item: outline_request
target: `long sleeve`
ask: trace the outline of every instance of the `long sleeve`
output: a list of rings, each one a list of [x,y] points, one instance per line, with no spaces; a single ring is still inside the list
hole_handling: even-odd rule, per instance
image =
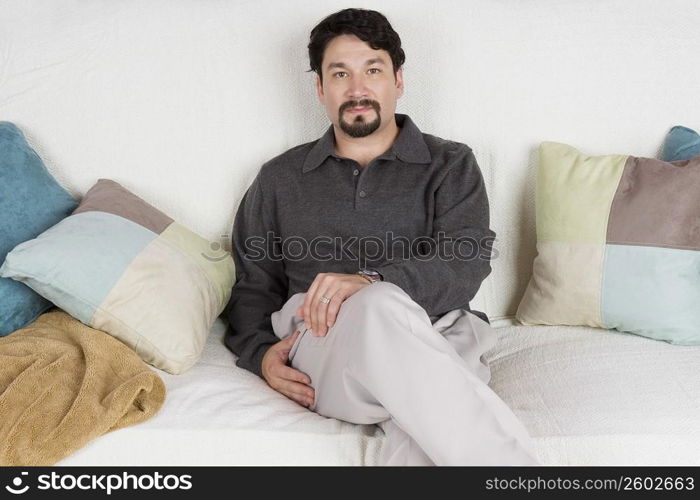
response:
[[[385,280],[399,286],[431,315],[441,315],[453,309],[464,307],[476,294],[482,282],[491,272],[490,258],[495,232],[489,228],[489,205],[483,177],[471,149],[462,144],[459,150],[447,168],[447,172],[434,194],[435,200],[434,218],[432,239],[438,243],[430,258],[412,255],[407,259],[401,259],[376,267]],[[436,251],[442,247],[442,255]]]
[[[269,231],[275,231],[271,208],[264,201],[260,172],[243,197],[235,217],[232,235],[232,251],[236,269],[236,281],[233,287],[231,297],[226,309],[229,325],[225,340],[226,346],[238,356],[237,366],[248,370],[262,377],[261,365],[263,357],[271,345],[279,341],[272,329],[271,314],[282,307],[287,298],[288,284],[282,261],[272,259],[267,247],[266,237]]]

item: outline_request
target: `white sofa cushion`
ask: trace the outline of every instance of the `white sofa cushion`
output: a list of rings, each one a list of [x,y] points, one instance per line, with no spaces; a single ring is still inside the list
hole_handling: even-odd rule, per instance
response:
[[[500,341],[487,355],[492,372],[490,385],[514,411],[526,426],[536,442],[540,459],[546,464],[593,465],[700,465],[700,369],[700,346],[678,346],[630,334],[587,327],[543,326],[507,326],[496,329]]]

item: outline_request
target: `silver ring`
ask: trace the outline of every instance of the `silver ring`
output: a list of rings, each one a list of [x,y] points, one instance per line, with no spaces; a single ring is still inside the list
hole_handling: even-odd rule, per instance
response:
[[[325,304],[328,304],[330,301],[329,297],[323,296],[319,300]]]

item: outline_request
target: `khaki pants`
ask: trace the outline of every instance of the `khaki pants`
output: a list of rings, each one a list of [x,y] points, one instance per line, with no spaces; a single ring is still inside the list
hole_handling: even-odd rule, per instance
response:
[[[456,309],[442,316],[433,325],[424,309],[398,286],[388,282],[379,282],[363,288],[343,302],[335,323],[324,337],[316,337],[304,327],[303,318],[294,316],[297,308],[303,303],[305,293],[298,293],[289,298],[281,309],[272,314],[272,324],[276,335],[282,339],[298,329],[302,332],[289,353],[291,366],[309,375],[315,394],[315,403],[309,408],[321,415],[359,424],[379,424],[387,435],[379,461],[380,465],[534,465],[539,463],[529,433],[510,409],[487,384],[490,378],[490,371],[481,355],[495,344],[496,335],[489,324],[466,310]]]

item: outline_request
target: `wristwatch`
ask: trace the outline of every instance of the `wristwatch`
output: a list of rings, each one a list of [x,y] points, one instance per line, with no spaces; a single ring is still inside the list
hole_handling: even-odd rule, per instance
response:
[[[365,268],[360,270],[356,273],[360,275],[366,279],[372,284],[379,281],[383,281],[383,276],[377,271],[373,269]]]

